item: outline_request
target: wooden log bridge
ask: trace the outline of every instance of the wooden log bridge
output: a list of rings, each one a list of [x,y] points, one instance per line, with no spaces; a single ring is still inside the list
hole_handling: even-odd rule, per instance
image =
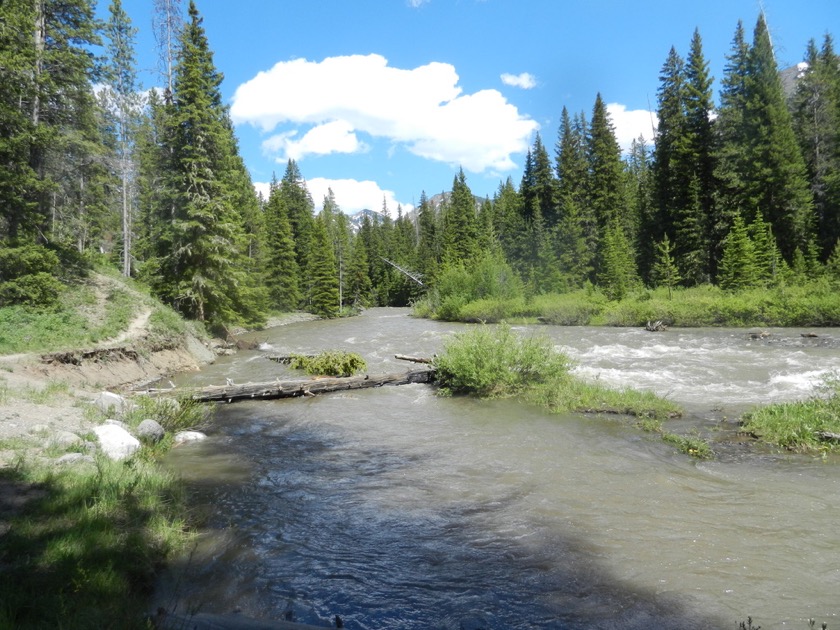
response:
[[[284,381],[276,380],[271,382],[249,383],[240,385],[232,384],[221,386],[210,386],[190,391],[189,398],[199,402],[231,402],[245,400],[261,400],[307,396],[338,391],[378,387],[388,385],[401,385],[415,383],[429,383],[434,381],[434,369],[418,369],[406,372],[381,375],[377,376],[367,375],[348,377],[325,377],[302,380]]]

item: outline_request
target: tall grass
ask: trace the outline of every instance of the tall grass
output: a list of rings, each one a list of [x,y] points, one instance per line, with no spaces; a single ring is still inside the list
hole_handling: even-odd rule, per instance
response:
[[[185,545],[190,536],[183,516],[186,512],[182,487],[170,474],[139,457],[120,463],[98,457],[95,466],[82,466],[60,469],[29,465],[0,471],[2,483],[39,495],[27,507],[25,514],[15,519],[10,530],[0,538],[0,594],[0,628],[148,628],[143,618],[156,570],[169,553]]]
[[[826,377],[814,396],[808,400],[774,404],[763,407],[744,415],[741,420],[743,430],[766,442],[794,452],[840,452],[840,374],[833,373]]]
[[[614,413],[662,419],[681,414],[679,407],[650,393],[631,390],[614,390],[580,380],[569,374],[572,364],[569,358],[555,350],[548,339],[540,336],[520,337],[507,325],[494,326],[480,326],[452,337],[434,360],[437,381],[443,392],[451,394],[472,394],[487,398],[516,397],[528,403],[537,404],[555,413],[569,412]]]
[[[640,290],[619,301],[608,300],[603,293],[594,288],[561,294],[545,294],[526,299],[520,295],[485,295],[474,297],[469,293],[449,297],[448,302],[429,300],[417,305],[414,315],[463,322],[539,321],[559,325],[643,326],[649,321],[660,320],[667,325],[683,327],[720,326],[746,327],[753,326],[840,326],[840,300],[835,289],[827,282],[813,281],[799,286],[782,286],[771,289],[755,289],[732,293],[710,285],[676,290],[669,296],[667,289]]]

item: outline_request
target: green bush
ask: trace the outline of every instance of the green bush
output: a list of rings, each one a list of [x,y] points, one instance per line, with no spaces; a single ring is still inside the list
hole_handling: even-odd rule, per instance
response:
[[[548,339],[540,337],[521,338],[515,334],[509,326],[503,325],[496,327],[480,326],[467,332],[457,334],[445,344],[443,351],[434,360],[438,384],[448,393],[471,393],[484,397],[508,397],[518,395],[530,387],[564,378],[569,374],[570,362],[566,356],[554,350]]]
[[[56,277],[60,267],[58,256],[52,251],[36,244],[19,247],[0,247],[0,306],[21,305],[40,307],[53,305],[57,302],[62,286]]]
[[[350,353],[342,351],[325,351],[313,357],[302,355],[293,354],[290,366],[294,369],[300,369],[311,375],[343,376],[347,377],[365,370],[367,366],[363,358],[356,353]]]

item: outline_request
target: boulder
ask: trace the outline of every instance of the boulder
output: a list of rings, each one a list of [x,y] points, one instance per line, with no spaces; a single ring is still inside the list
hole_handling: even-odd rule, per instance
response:
[[[97,436],[102,452],[112,460],[120,460],[128,458],[136,452],[141,446],[139,440],[133,436],[122,427],[112,424],[104,424],[94,428],[94,432]]]
[[[152,443],[156,443],[163,439],[166,430],[156,421],[152,419],[144,419],[138,426],[135,432],[138,438],[143,442]]]
[[[122,396],[113,392],[103,391],[98,394],[92,403],[97,407],[105,414],[113,413],[117,415],[121,415],[133,407],[130,402]]]
[[[47,447],[53,447],[66,448],[72,446],[78,445],[83,443],[83,439],[76,434],[69,431],[62,431],[57,432],[48,438],[47,443]]]
[[[205,440],[207,437],[206,435],[200,432],[194,431],[182,431],[177,433],[174,437],[174,441],[176,445],[185,443],[189,442],[193,442]]]

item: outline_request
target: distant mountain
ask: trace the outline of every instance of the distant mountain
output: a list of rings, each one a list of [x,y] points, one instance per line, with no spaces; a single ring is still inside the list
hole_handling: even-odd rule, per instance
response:
[[[803,77],[809,68],[809,64],[803,61],[795,65],[782,70],[779,72],[784,92],[786,98],[790,98],[794,95],[796,88],[799,79]]]
[[[364,209],[347,216],[354,231],[358,231],[361,227],[366,215],[373,222],[377,222],[383,219],[383,215],[379,212],[368,209]],[[443,205],[451,200],[451,192],[443,192],[432,196],[427,199],[430,206],[438,213]],[[418,219],[418,208],[415,208],[403,214],[413,222],[416,223]],[[477,214],[485,199],[474,195],[476,211]],[[391,215],[391,219],[396,219],[396,215]]]

